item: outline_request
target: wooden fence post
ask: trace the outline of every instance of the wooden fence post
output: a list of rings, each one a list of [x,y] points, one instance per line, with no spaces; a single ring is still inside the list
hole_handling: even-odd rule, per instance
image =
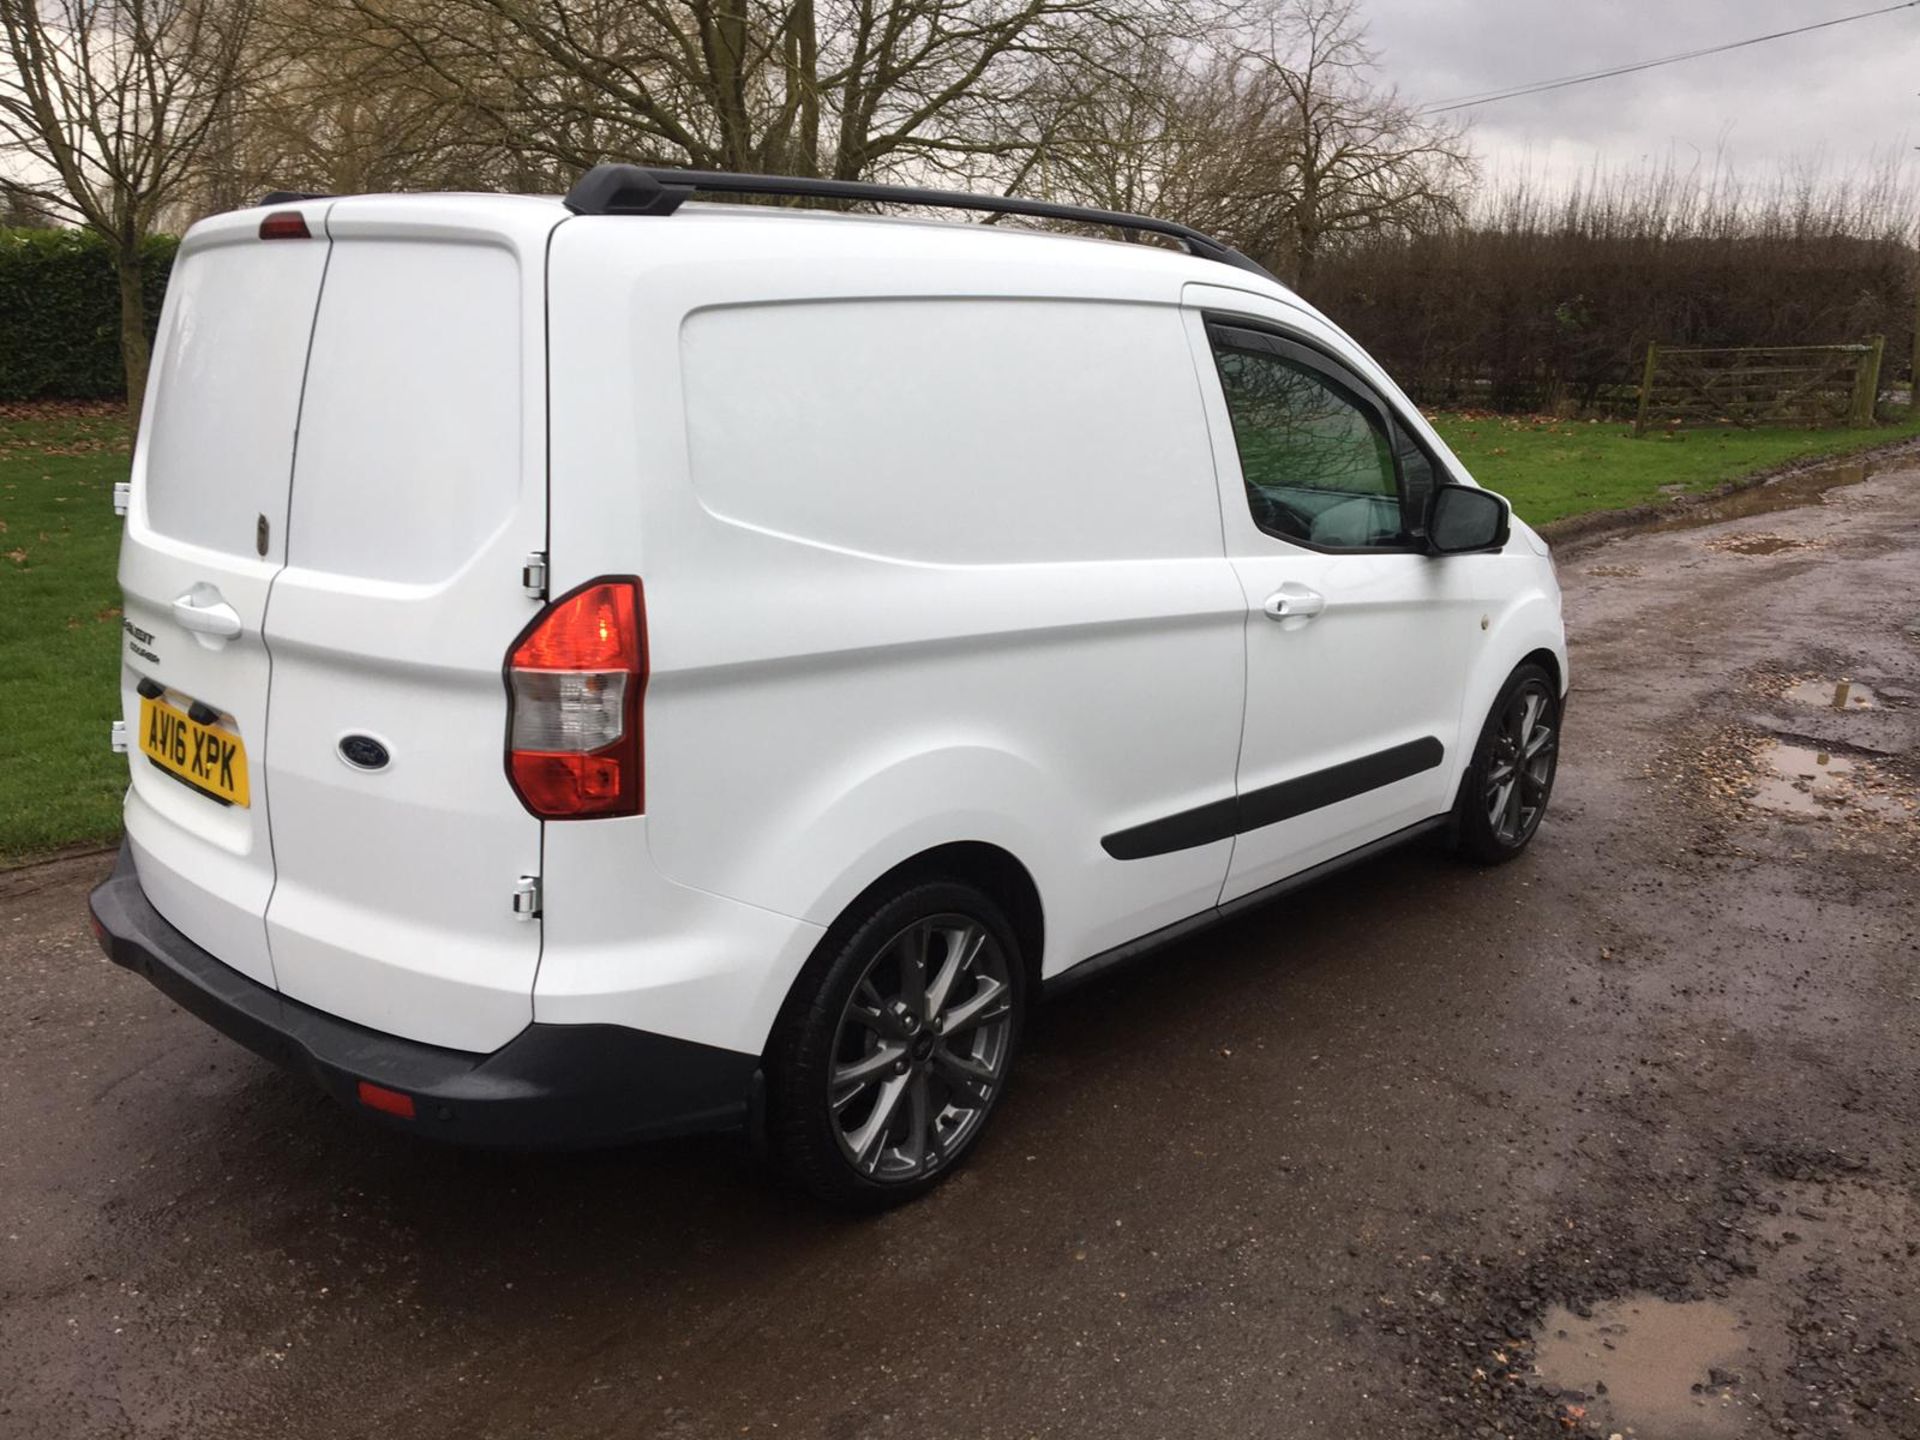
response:
[[[1649,340],[1640,388],[1634,434],[1639,437],[1645,431],[1657,361],[1657,343]]]
[[[1864,354],[1856,371],[1851,423],[1854,427],[1869,427],[1875,424],[1880,372],[1886,340],[1882,335],[1869,336]]]

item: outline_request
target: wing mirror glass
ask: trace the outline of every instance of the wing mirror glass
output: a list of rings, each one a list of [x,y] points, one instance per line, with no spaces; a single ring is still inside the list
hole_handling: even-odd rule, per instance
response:
[[[1430,551],[1435,554],[1454,554],[1494,549],[1504,546],[1509,536],[1509,506],[1501,497],[1475,487],[1447,484],[1436,488],[1429,508],[1427,538]]]

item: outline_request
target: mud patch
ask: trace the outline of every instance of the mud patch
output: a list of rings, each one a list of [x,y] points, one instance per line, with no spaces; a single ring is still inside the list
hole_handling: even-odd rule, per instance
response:
[[[1898,466],[1905,456],[1890,456],[1864,460],[1847,461],[1805,469],[1683,509],[1654,523],[1648,529],[1658,532],[1696,528],[1735,519],[1825,503],[1828,491],[1862,483],[1883,469]]]
[[[1785,816],[1803,818],[1830,818],[1848,811],[1884,820],[1899,821],[1913,816],[1913,801],[1889,790],[1884,780],[1868,763],[1821,749],[1778,741],[1765,741],[1755,751],[1756,776],[1751,797],[1756,806]]]
[[[1806,679],[1792,685],[1784,691],[1785,698],[1797,704],[1843,712],[1876,708],[1879,702],[1876,693],[1866,684],[1849,680],[1830,681],[1821,679]]]
[[[1755,1424],[1752,1396],[1741,1388],[1742,1374],[1759,1358],[1746,1322],[1727,1304],[1709,1300],[1677,1303],[1649,1295],[1633,1295],[1598,1304],[1585,1317],[1557,1304],[1545,1315],[1536,1339],[1535,1368],[1543,1384],[1560,1391],[1584,1410],[1584,1418],[1610,1428],[1684,1440],[1718,1440],[1750,1433]]]
[[[1720,553],[1748,556],[1767,556],[1787,551],[1813,548],[1813,541],[1768,534],[1723,537],[1705,542],[1705,548]]]

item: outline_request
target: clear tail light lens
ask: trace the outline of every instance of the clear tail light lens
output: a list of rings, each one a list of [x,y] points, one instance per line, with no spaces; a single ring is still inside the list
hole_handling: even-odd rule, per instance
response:
[[[508,657],[509,720],[507,773],[514,790],[530,812],[547,820],[640,814],[644,804],[640,708],[647,676],[644,602],[637,578],[593,580],[551,603],[513,645]]]

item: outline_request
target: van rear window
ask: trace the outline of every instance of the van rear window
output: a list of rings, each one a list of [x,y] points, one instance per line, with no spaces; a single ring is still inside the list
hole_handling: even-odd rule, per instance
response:
[[[173,271],[154,360],[155,374],[140,456],[147,522],[161,535],[245,558],[279,558],[302,377],[326,255],[324,246],[264,246],[247,229],[238,243],[189,241]]]
[[[288,564],[376,580],[430,583],[448,578],[472,557],[512,514],[522,487],[522,376],[520,286],[517,261],[507,249],[485,244],[358,239],[335,241],[322,296],[302,410],[289,524]]]

